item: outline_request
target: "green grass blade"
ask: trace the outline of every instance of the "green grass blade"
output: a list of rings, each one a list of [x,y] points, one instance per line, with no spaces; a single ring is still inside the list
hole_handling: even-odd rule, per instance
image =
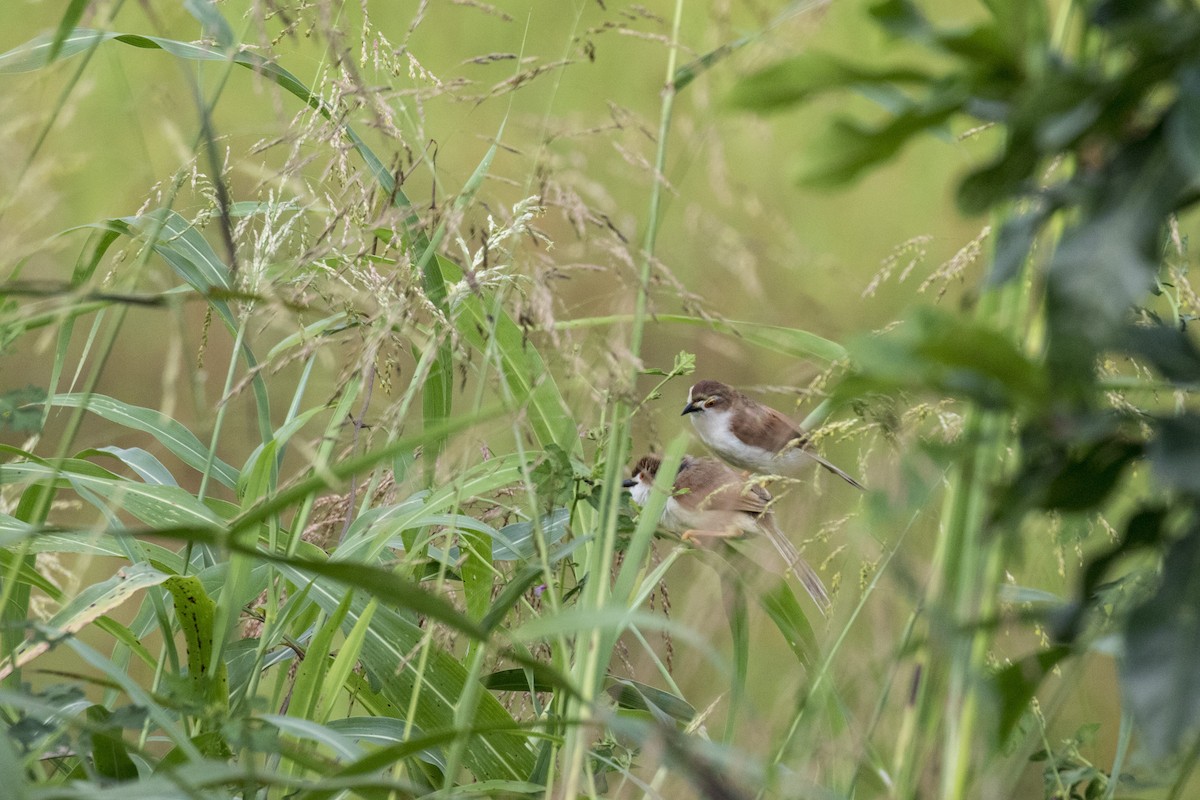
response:
[[[169,575],[144,564],[137,564],[121,569],[112,577],[89,586],[43,624],[47,630],[53,632],[53,637],[32,639],[17,650],[13,658],[7,658],[0,665],[0,678],[6,677],[15,669],[28,663],[49,650],[54,640],[63,635],[76,634],[106,613],[127,601],[132,596],[150,586],[159,585],[170,579]]]
[[[673,314],[657,314],[652,318],[655,323],[668,323],[702,327],[730,336],[767,350],[798,358],[816,358],[828,362],[840,361],[848,356],[847,350],[842,345],[805,330],[742,320],[725,320]],[[561,321],[554,323],[555,330],[563,330],[624,324],[633,321],[633,315],[613,315]]]
[[[425,630],[388,608],[380,606],[375,612],[363,645],[362,661],[381,686],[381,695],[398,708],[408,708],[419,679],[420,687],[413,723],[424,730],[453,729],[455,711],[459,700],[466,692],[467,671],[457,659],[426,639]],[[517,779],[526,777],[533,768],[533,753],[521,737],[510,734],[474,736],[464,752],[464,763],[479,780],[498,778]],[[483,726],[514,725],[512,718],[492,695],[485,693],[478,697],[473,724]],[[310,592],[310,598],[327,613],[333,613],[345,593],[335,584],[317,579]],[[424,674],[418,676],[412,655],[420,645],[432,648]],[[345,623],[352,627],[367,609],[368,599],[356,597]],[[285,566],[280,569],[294,582],[304,583],[304,575]]]
[[[69,408],[85,408],[90,412],[102,418],[130,429],[148,433],[173,454],[190,467],[201,473],[210,457],[208,450],[185,426],[153,409],[135,406],[105,395],[58,394],[48,397],[47,406]],[[213,477],[229,488],[236,487],[239,474],[237,470],[218,458],[213,458]]]

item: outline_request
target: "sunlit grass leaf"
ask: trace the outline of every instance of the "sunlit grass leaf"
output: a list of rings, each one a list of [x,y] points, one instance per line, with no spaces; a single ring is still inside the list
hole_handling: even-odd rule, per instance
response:
[[[765,591],[754,594],[762,608],[782,635],[786,643],[801,664],[810,668],[819,661],[820,652],[813,629],[789,582],[782,579],[777,581]]]
[[[313,719],[322,694],[326,687],[325,678],[329,669],[334,639],[348,613],[353,593],[347,592],[338,607],[323,620],[310,640],[306,649],[304,658],[297,669],[287,713],[292,718]],[[333,684],[330,688],[340,688],[340,684]]]
[[[724,603],[733,645],[733,672],[730,690],[730,708],[726,723],[725,740],[730,740],[733,735],[738,717],[743,709],[750,658],[750,627],[746,594],[743,587],[734,582],[723,582]]]
[[[491,607],[481,620],[481,625],[485,631],[491,631],[499,625],[511,609],[517,604],[524,593],[542,578],[544,573],[540,564],[530,564],[523,569],[509,576],[501,590],[496,595]]]
[[[369,776],[393,768],[397,762],[413,757],[424,758],[427,754],[465,734],[480,736],[508,733],[517,734],[521,732],[518,725],[507,727],[476,728],[469,731],[461,731],[450,729],[417,735],[414,727],[414,735],[405,741],[376,750],[329,776],[325,783],[332,787],[340,785],[355,785],[352,779],[358,776]],[[323,786],[301,796],[306,800],[330,800],[338,795],[334,790]],[[508,782],[512,779],[487,779],[476,782],[491,785],[490,781]],[[413,796],[426,796],[424,792]]]
[[[423,736],[423,732],[417,726],[410,726],[404,720],[386,716],[352,716],[329,721],[325,727],[339,735],[357,742],[365,742],[370,744],[388,746]],[[421,757],[436,766],[445,767],[445,759],[439,748],[430,748],[422,752]]]
[[[572,455],[580,451],[580,440],[574,416],[566,405],[553,378],[539,352],[527,340],[527,332],[485,298],[472,294],[463,298],[455,309],[454,320],[459,333],[473,348],[482,353],[495,352],[501,370],[517,406],[525,410],[536,438],[543,448],[553,443]],[[455,281],[464,279],[461,267],[439,256],[437,261],[446,280]]]
[[[186,464],[199,472],[203,471],[210,458],[208,448],[182,424],[161,414],[156,410],[132,405],[108,396],[97,394],[57,394],[50,397],[48,402],[51,406],[72,408],[84,406],[91,413],[128,428],[148,433],[173,454]],[[212,458],[212,475],[219,482],[231,488],[236,486],[239,472],[220,459]]]
[[[47,57],[48,62],[57,58],[65,40],[75,27],[81,18],[88,5],[90,0],[71,0],[63,15],[51,41]]]
[[[61,553],[73,553],[125,559],[129,557],[129,550],[115,536],[91,531],[77,531],[41,530],[6,515],[0,514],[0,545],[5,542],[4,536],[8,534],[27,536],[35,533],[30,548],[30,552]],[[183,572],[183,558],[176,552],[153,542],[144,541],[139,544],[151,565],[165,572],[174,574]]]
[[[345,312],[339,312],[317,321],[309,324],[299,331],[283,338],[273,346],[266,356],[266,361],[272,362],[283,353],[294,347],[319,339],[324,336],[329,336],[355,326],[357,324],[350,319],[350,315]]]
[[[27,536],[37,529],[28,523],[6,514],[0,512],[0,547],[7,547]]]
[[[351,737],[338,732],[330,725],[323,725],[295,715],[262,714],[257,717],[278,728],[283,733],[298,739],[310,741],[326,747],[338,758],[349,760],[360,758],[364,751],[355,743]]]

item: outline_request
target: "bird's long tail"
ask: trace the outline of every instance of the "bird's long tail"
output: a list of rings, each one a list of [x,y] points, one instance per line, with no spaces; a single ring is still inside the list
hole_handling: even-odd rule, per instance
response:
[[[784,560],[789,571],[794,572],[819,608],[822,614],[826,614],[832,602],[822,581],[815,571],[803,558],[797,549],[772,521],[759,520],[767,523],[763,525],[769,538]]]
[[[865,491],[865,487],[857,480],[841,469],[814,452],[807,450],[808,454],[822,466],[826,469],[844,480],[853,486],[861,490]]]

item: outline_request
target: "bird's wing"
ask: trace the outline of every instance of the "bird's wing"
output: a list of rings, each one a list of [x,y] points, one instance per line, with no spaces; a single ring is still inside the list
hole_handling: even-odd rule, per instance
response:
[[[801,431],[785,416],[774,409],[754,401],[750,401],[742,407],[746,413],[731,415],[731,423],[732,433],[743,441],[763,442],[771,452],[778,452],[789,446],[806,446],[808,437]]]
[[[743,475],[712,459],[697,459],[686,469],[681,471],[676,482],[676,490],[687,490],[686,494],[676,497],[677,501],[697,510],[727,511],[742,512],[757,516],[765,512],[771,499],[769,492],[758,484],[748,483]]]

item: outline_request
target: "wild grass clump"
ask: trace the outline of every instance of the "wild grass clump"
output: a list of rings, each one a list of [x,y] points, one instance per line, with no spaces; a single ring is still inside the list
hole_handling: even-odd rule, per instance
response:
[[[806,6],[769,20],[752,8],[713,8],[706,31],[693,28],[694,7],[577,7],[550,15],[475,4],[201,3],[168,10],[80,1],[0,48],[9,193],[0,204],[3,465],[0,469],[0,767],[14,796],[717,797],[1118,796],[1118,787],[1152,779],[1158,758],[1184,752],[1164,791],[1182,797],[1195,765],[1189,627],[1177,636],[1161,620],[1189,619],[1195,550],[1192,387],[1199,358],[1185,331],[1197,305],[1188,278],[1189,144],[1179,132],[1192,108],[1193,41],[1124,17],[1108,4],[1068,4],[1052,27],[1033,6],[990,8],[974,37],[959,37],[904,3],[879,3],[874,18],[939,50],[918,64],[869,65],[811,50],[729,85],[763,43],[821,36]],[[763,166],[734,157],[727,103],[763,110],[866,85],[883,123],[844,123],[806,150],[805,174],[816,183],[842,183],[893,157],[914,134],[972,119],[967,145],[999,149],[961,185],[961,207],[992,215],[947,243],[923,231],[878,245],[879,273],[828,278],[790,226],[749,188]],[[828,620],[755,542],[696,549],[655,529],[665,490],[634,510],[620,488],[634,456],[653,450],[670,470],[691,449],[675,401],[718,363],[797,417],[871,488],[861,496],[824,478],[777,482],[776,518],[834,591]],[[61,185],[98,179],[109,160],[138,165],[71,206]],[[655,77],[602,83],[590,69],[653,58]],[[899,315],[872,305],[911,279],[925,305]],[[1112,640],[1123,642],[1120,688],[1093,674]],[[1111,63],[1090,36],[1132,52],[1126,74],[1080,68]],[[1058,75],[1088,113],[1042,108],[1032,97],[1059,97]],[[1151,2],[1182,31],[1197,27],[1195,13]],[[1072,713],[1085,694],[1113,704]],[[823,286],[853,300],[821,305]],[[1007,111],[978,129],[980,108]]]

